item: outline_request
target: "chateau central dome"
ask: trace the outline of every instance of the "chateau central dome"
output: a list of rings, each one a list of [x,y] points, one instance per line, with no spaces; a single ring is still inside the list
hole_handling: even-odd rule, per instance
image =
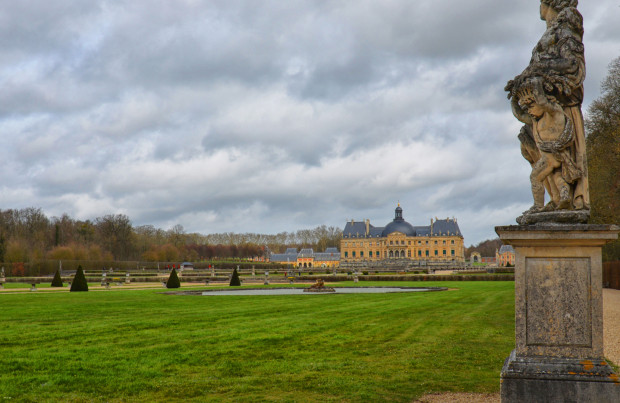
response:
[[[404,234],[407,236],[415,236],[416,232],[413,226],[403,219],[402,214],[402,209],[399,204],[395,210],[395,217],[393,221],[386,225],[381,235],[383,238],[390,234],[394,232],[399,232]]]

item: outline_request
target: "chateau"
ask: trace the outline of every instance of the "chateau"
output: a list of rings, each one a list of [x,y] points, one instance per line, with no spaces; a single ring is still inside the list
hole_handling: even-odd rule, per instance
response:
[[[371,266],[380,265],[403,266],[422,266],[428,264],[463,264],[465,260],[463,236],[455,218],[437,219],[431,219],[429,226],[414,226],[404,220],[400,203],[395,210],[395,219],[384,227],[375,227],[367,220],[359,222],[352,220],[345,225],[341,242],[341,266]]]

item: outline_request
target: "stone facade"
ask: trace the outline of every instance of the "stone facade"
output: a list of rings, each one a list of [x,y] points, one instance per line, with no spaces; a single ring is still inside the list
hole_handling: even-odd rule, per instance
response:
[[[553,402],[616,402],[620,401],[620,382],[610,366],[605,362],[603,346],[602,283],[601,247],[607,242],[617,239],[620,228],[616,226],[575,224],[569,225],[543,225],[496,227],[496,231],[503,242],[513,246],[516,254],[515,283],[515,349],[502,368],[501,392],[502,402],[544,401]]]
[[[509,266],[515,266],[515,252],[513,247],[509,245],[502,245],[499,250],[496,250],[496,255],[495,259],[498,266],[502,267]]]
[[[464,264],[464,241],[456,219],[431,219],[429,226],[413,226],[404,220],[402,216],[402,209],[399,204],[395,211],[395,219],[384,227],[376,227],[370,224],[369,220],[357,222],[353,220],[346,224],[341,242],[341,264],[354,266],[393,265],[425,265],[429,263]]]

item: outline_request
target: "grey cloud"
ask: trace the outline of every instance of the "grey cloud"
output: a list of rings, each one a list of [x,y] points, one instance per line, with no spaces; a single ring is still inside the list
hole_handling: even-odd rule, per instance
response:
[[[0,10],[0,158],[10,162],[0,167],[3,179],[0,203],[4,208],[21,207],[24,197],[53,216],[67,212],[85,219],[108,213],[127,213],[136,224],[175,225],[199,232],[230,231],[273,232],[323,224],[343,226],[345,218],[369,218],[381,226],[392,218],[393,206],[400,199],[415,223],[424,223],[435,214],[457,216],[469,244],[494,235],[491,220],[509,221],[530,203],[527,163],[520,158],[516,136],[520,126],[511,115],[502,86],[527,65],[532,48],[545,27],[538,17],[538,2],[481,0],[457,2],[451,0],[263,1],[258,4],[239,1],[138,1],[46,2],[29,0],[9,3]],[[615,23],[619,9],[613,0],[581,3],[586,25],[586,54],[588,58],[587,102],[591,102],[615,49],[620,53],[620,34]]]

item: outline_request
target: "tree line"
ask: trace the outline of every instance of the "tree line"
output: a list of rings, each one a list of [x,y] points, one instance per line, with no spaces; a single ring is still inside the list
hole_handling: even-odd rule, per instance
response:
[[[150,225],[134,226],[128,216],[121,214],[106,215],[92,220],[76,220],[64,213],[61,217],[47,217],[40,208],[30,208],[0,210],[0,262],[12,263],[17,262],[25,263],[44,260],[136,261],[157,262],[191,261],[219,259],[251,259],[265,257],[270,252],[280,253],[290,247],[300,248],[305,247],[321,251],[328,247],[339,246],[342,229],[323,225],[315,228],[275,234],[239,233],[232,232],[211,234],[187,233],[180,224],[165,230]]]
[[[591,197],[591,222],[601,224],[620,224],[620,56],[610,63],[608,74],[601,86],[602,92],[600,97],[593,101],[588,109],[585,123],[587,135],[586,141],[588,160],[590,199]],[[607,244],[603,249],[603,259],[607,261],[620,260],[620,240]]]

